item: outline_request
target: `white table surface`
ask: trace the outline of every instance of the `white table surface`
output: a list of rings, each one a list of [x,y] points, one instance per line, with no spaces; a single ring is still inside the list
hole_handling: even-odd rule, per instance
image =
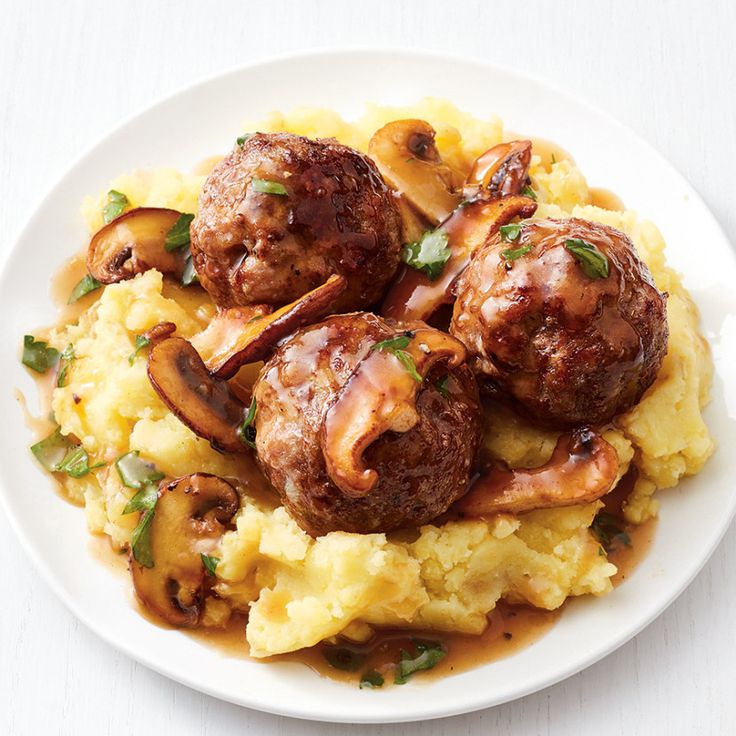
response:
[[[731,1],[597,2],[593,0],[490,2],[308,0],[123,2],[0,0],[0,248],[7,248],[45,190],[93,142],[118,121],[193,80],[260,57],[316,46],[407,46],[473,55],[528,71],[607,110],[648,139],[688,177],[736,243],[736,5]],[[707,566],[677,602],[639,636],[600,663],[558,685],[518,701],[480,713],[422,724],[372,727],[314,724],[257,713],[214,700],[159,676],[110,648],[79,624],[55,598],[28,563],[4,517],[0,514],[0,564],[5,598],[0,608],[0,734],[145,734],[149,733],[302,735],[331,734],[579,734],[736,734],[736,625],[736,537],[733,527]]]

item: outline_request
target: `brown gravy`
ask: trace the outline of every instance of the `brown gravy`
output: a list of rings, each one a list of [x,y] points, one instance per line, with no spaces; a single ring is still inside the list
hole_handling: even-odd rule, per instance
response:
[[[421,630],[378,629],[369,641],[361,644],[338,638],[336,644],[322,643],[306,649],[261,660],[265,662],[295,662],[305,665],[321,676],[357,686],[361,673],[374,669],[383,675],[387,685],[393,682],[393,668],[403,650],[414,652],[414,639],[439,642],[448,654],[432,670],[414,675],[420,679],[435,678],[460,672],[507,657],[532,645],[551,629],[561,616],[565,606],[555,611],[547,611],[523,605],[511,605],[501,600],[489,617],[489,623],[485,631],[477,636]],[[74,321],[100,296],[102,290],[94,291],[71,306],[66,303],[75,284],[87,273],[85,254],[78,254],[65,263],[51,281],[51,296],[59,308],[59,325]],[[617,586],[631,575],[650,547],[656,530],[656,519],[639,526],[622,523],[622,530],[628,534],[631,545],[617,544],[607,557],[619,568],[612,581]],[[249,656],[245,630],[248,616],[234,612],[226,628],[189,630],[185,632],[190,637],[218,650],[225,656],[245,659]],[[19,391],[15,395],[23,409],[27,424],[37,439],[47,436],[56,424],[47,417],[56,376],[53,370],[48,375],[36,377],[42,416],[34,417],[27,409],[25,399]],[[106,536],[90,535],[89,548],[92,557],[125,578],[128,586],[128,555],[115,551]],[[214,314],[214,307],[208,304],[201,289],[180,287],[165,279],[165,295],[186,302],[204,323]],[[572,158],[565,150],[545,139],[533,138],[533,151],[542,157],[542,165],[548,169],[554,162]],[[325,656],[326,651],[337,646],[344,648],[361,661],[356,671],[338,669],[330,665]],[[606,502],[606,511],[621,517],[621,504],[632,487],[633,476],[624,480]],[[608,209],[623,209],[623,204],[617,196],[603,189],[591,189],[591,204]],[[153,615],[139,603],[130,585],[131,600],[141,615],[153,624],[162,628],[173,628]],[[202,162],[197,173],[207,173],[222,157],[213,157]],[[70,500],[58,479],[54,478],[54,484],[66,499]]]

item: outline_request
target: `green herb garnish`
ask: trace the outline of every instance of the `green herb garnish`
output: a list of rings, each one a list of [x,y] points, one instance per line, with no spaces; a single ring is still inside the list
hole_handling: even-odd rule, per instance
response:
[[[521,190],[521,194],[532,199],[536,201],[537,200],[537,196],[532,187],[527,185]]]
[[[131,536],[131,547],[134,559],[145,568],[152,568],[154,564],[151,547],[150,528],[152,522],[155,514],[155,507],[145,511],[141,516],[138,523]]]
[[[215,577],[216,575],[216,569],[220,561],[220,558],[200,553],[201,560],[204,567],[207,572],[210,576]]]
[[[251,179],[251,185],[253,190],[260,193],[272,194],[284,196],[288,195],[286,188],[279,182],[255,178]]]
[[[182,213],[167,234],[165,240],[165,250],[170,252],[182,248],[190,243],[190,224],[194,218],[194,214]]]
[[[441,275],[445,265],[451,254],[451,250],[448,245],[448,236],[442,229],[425,232],[419,240],[405,245],[403,250],[402,257],[405,263],[411,267],[424,272],[431,280],[435,280]]]
[[[183,286],[188,286],[194,283],[199,283],[198,276],[194,267],[190,248],[187,246],[183,252],[184,256],[184,265],[181,282]]]
[[[413,674],[420,671],[432,669],[437,664],[446,656],[446,651],[439,642],[420,640],[414,640],[414,644],[416,651],[416,655],[412,657],[408,652],[402,649],[400,660],[396,667],[395,675],[394,684],[405,684]]]
[[[143,511],[153,509],[157,503],[158,491],[154,483],[146,482],[143,486],[129,501],[123,509],[123,515],[139,511]]]
[[[90,472],[89,458],[84,448],[61,433],[61,428],[57,427],[55,431],[49,436],[30,447],[33,454],[45,469],[51,472],[63,472],[74,478],[81,478]]]
[[[551,164],[556,164],[556,158],[554,153],[551,153]]]
[[[596,246],[581,239],[569,239],[565,241],[565,247],[577,260],[586,276],[593,279],[606,278],[609,274],[609,265],[607,257]]]
[[[24,338],[22,358],[22,363],[33,370],[39,373],[44,373],[50,368],[56,364],[59,359],[59,351],[54,348],[49,346],[47,342],[41,341],[36,341],[32,335],[25,335]]]
[[[108,224],[122,214],[129,205],[129,201],[126,195],[116,190],[109,190],[107,203],[102,210],[104,222]]]
[[[417,382],[421,383],[423,379],[417,370],[413,357],[405,349],[409,344],[410,340],[414,337],[414,332],[407,331],[393,338],[378,342],[371,347],[371,351],[383,351],[391,353],[398,359],[410,374]]]
[[[238,435],[241,441],[253,449],[255,449],[256,429],[254,423],[257,412],[257,405],[255,397],[252,400],[242,424],[238,429]]]
[[[504,225],[499,228],[499,232],[503,240],[507,242],[512,242],[517,240],[521,232],[521,223],[512,223],[510,224]]]
[[[253,136],[253,134],[252,133],[248,133],[240,136],[236,138],[236,143],[238,146],[242,146],[247,140]]]
[[[345,647],[330,645],[324,645],[322,651],[322,653],[327,662],[333,667],[340,670],[354,672],[361,668],[366,659],[366,655]]]
[[[65,386],[69,367],[75,358],[74,346],[70,343],[62,352],[60,358],[60,369],[57,378],[57,387],[61,387]]]
[[[449,375],[444,375],[435,381],[435,386],[437,390],[445,399],[449,399],[448,381]]]
[[[629,536],[623,529],[623,522],[615,516],[607,512],[601,511],[595,516],[590,528],[592,533],[602,546],[606,553],[611,551],[615,547],[617,542],[619,542],[627,546],[631,546],[631,541]]]
[[[87,273],[75,286],[70,295],[67,303],[70,304],[74,303],[87,294],[101,287],[103,285],[91,275]]]
[[[532,248],[531,244],[526,245],[517,248],[504,250],[501,255],[505,260],[510,261],[515,260],[529,252]]]
[[[375,670],[369,670],[362,675],[359,685],[360,689],[374,689],[382,687],[385,681],[382,675]]]
[[[133,352],[129,355],[128,360],[130,365],[133,365],[135,359],[140,351],[146,347],[150,345],[151,342],[149,338],[144,335],[136,335],[135,340],[135,348]]]
[[[122,482],[127,487],[136,489],[140,489],[146,484],[155,483],[165,477],[164,473],[160,472],[153,464],[140,459],[138,450],[134,450],[121,456],[116,460],[115,464]]]

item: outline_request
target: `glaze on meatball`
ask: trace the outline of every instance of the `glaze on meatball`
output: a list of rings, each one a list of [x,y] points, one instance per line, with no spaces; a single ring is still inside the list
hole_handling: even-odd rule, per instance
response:
[[[367,466],[378,471],[378,482],[364,497],[352,498],[344,494],[328,475],[320,440],[320,430],[325,414],[335,397],[376,343],[393,337],[405,330],[367,312],[336,316],[297,332],[264,366],[253,390],[258,408],[256,419],[256,444],[259,463],[290,514],[303,529],[315,536],[336,530],[364,533],[381,532],[399,527],[421,525],[439,516],[466,491],[475,462],[481,434],[481,415],[476,383],[471,370],[464,364],[448,371],[445,365],[436,364],[418,390],[416,402],[419,422],[406,432],[385,432],[369,446],[363,456]]]
[[[400,220],[390,192],[372,161],[362,154],[333,140],[314,140],[286,133],[255,134],[233,150],[210,174],[200,194],[200,210],[191,227],[191,248],[198,279],[219,306],[226,307],[260,303],[280,306],[293,301],[326,281],[331,274],[338,273],[348,278],[348,289],[335,306],[335,312],[368,307],[379,299],[396,272],[400,260],[401,238]],[[262,192],[264,186],[283,193]]]
[[[510,242],[499,234],[478,251],[459,283],[450,332],[464,342],[473,356],[474,371],[517,402],[531,418],[550,426],[566,427],[604,423],[635,404],[654,380],[667,350],[666,296],[657,291],[646,265],[638,258],[634,246],[624,232],[576,218],[564,220],[531,220],[523,222],[518,238]],[[608,259],[608,276],[591,277],[565,243],[576,239],[592,245]]]

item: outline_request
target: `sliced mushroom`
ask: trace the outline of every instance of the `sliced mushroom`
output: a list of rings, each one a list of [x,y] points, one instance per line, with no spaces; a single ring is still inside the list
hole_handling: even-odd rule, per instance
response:
[[[560,438],[553,454],[548,463],[538,468],[510,470],[495,464],[474,483],[470,491],[453,506],[451,511],[467,517],[482,517],[502,513],[516,514],[533,510],[567,506],[593,502],[608,492],[617,478],[619,466],[616,450],[598,434],[588,429],[579,429]]]
[[[500,144],[493,147],[480,156],[474,163],[470,173],[466,180],[464,192],[466,197],[472,198],[478,194],[478,189],[494,198],[512,195],[519,195],[527,183],[529,166],[531,162],[532,144],[530,140],[519,140]]]
[[[459,365],[467,358],[464,344],[447,334],[424,326],[396,335],[410,337],[408,343],[400,350],[406,355],[402,361],[397,355],[398,350],[373,349],[359,364],[349,380],[336,395],[324,417],[320,431],[320,442],[328,474],[335,484],[348,496],[356,498],[366,495],[376,484],[378,476],[375,470],[364,467],[362,456],[369,445],[385,432],[407,432],[419,421],[415,403],[422,381],[437,362],[444,361],[451,368]],[[420,380],[406,366],[414,366]]]
[[[431,223],[409,204],[405,196],[396,192],[394,198],[400,217],[402,225],[402,243],[408,243],[418,241],[421,239],[425,232],[432,229],[434,223]]]
[[[138,564],[131,554],[130,568],[136,593],[146,607],[172,625],[191,628],[199,625],[208,581],[201,554],[210,556],[240,506],[238,494],[230,483],[216,476],[203,473],[195,473],[161,485],[153,517],[149,527],[152,568]]]
[[[148,360],[148,375],[152,385],[160,397],[172,412],[198,436],[208,440],[216,450],[229,452],[247,452],[248,448],[240,438],[239,429],[243,423],[246,407],[225,381],[216,381],[210,374],[195,348],[186,340],[174,337],[164,340],[151,349]]]
[[[389,184],[398,191],[421,213],[435,224],[445,219],[461,201],[460,193],[453,190],[453,174],[450,168],[443,163],[435,143],[435,130],[424,120],[409,119],[391,122],[379,129],[370,140],[368,152]]]
[[[270,314],[265,306],[226,309],[218,313],[207,328],[193,339],[192,343],[204,359],[210,373],[220,379],[232,378],[243,365],[265,359],[280,341],[302,326],[313,323],[332,312],[337,299],[346,290],[347,282],[342,275],[332,275],[325,283],[294,301]]]
[[[88,251],[87,264],[90,274],[101,283],[109,284],[130,278],[152,268],[181,278],[185,261],[180,251],[167,251],[165,247],[166,236],[182,214],[178,211],[163,208],[141,207],[126,212],[99,230],[92,238]]]
[[[440,276],[434,281],[421,271],[407,267],[392,286],[383,303],[381,310],[382,316],[402,321],[426,320],[443,304],[453,302],[452,289],[456,281],[468,265],[473,254],[482,244],[495,235],[499,228],[517,217],[529,217],[536,211],[536,202],[528,197],[511,196],[498,199],[476,199],[456,209],[440,227],[447,235],[451,253]]]

